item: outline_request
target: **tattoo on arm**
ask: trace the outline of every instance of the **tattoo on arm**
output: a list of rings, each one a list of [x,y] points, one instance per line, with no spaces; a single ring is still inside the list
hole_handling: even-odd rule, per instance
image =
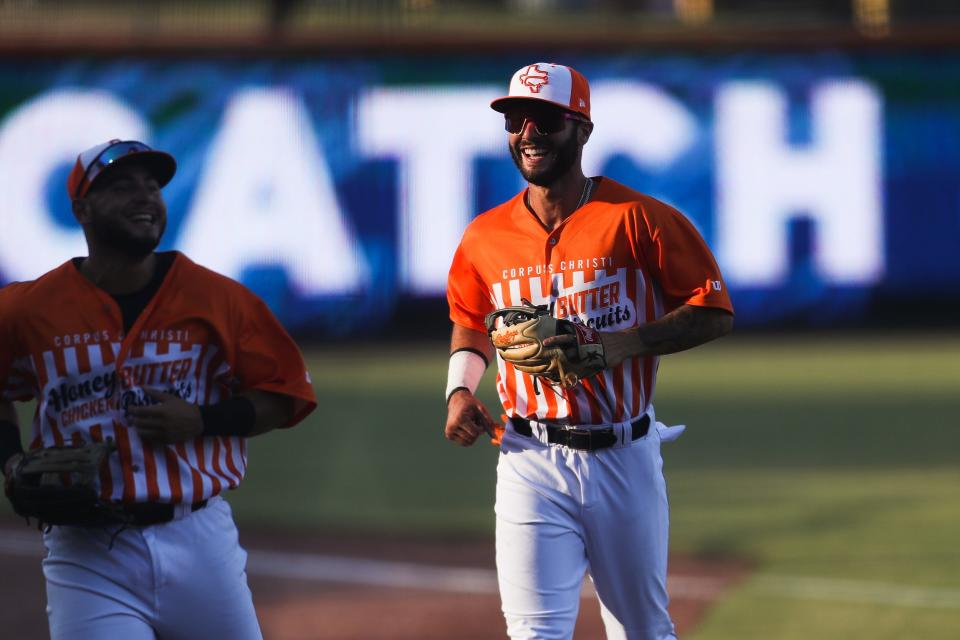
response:
[[[637,328],[637,336],[644,344],[645,355],[660,355],[678,352],[697,346],[725,335],[732,329],[733,316],[724,309],[683,305],[656,321]]]

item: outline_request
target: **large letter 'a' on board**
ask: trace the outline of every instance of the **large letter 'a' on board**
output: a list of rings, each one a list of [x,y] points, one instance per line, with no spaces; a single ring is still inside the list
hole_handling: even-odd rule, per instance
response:
[[[200,263],[231,278],[239,279],[243,267],[281,267],[298,292],[307,296],[334,295],[354,292],[368,284],[369,270],[360,247],[338,203],[329,168],[318,148],[316,136],[302,99],[287,89],[245,89],[230,100],[221,127],[204,162],[204,173],[178,243],[185,253]]]
[[[489,108],[490,101],[499,95],[495,89],[474,89],[463,87],[439,89],[418,87],[397,89],[387,88],[369,91],[359,97],[357,109],[357,145],[361,152],[372,157],[393,157],[398,159],[400,188],[399,253],[400,271],[403,287],[417,295],[436,295],[444,292],[453,255],[473,212],[473,162],[479,155],[501,155],[508,151],[501,116]]]

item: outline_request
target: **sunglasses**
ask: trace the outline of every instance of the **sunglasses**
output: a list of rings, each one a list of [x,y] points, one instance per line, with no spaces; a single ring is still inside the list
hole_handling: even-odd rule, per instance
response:
[[[561,110],[552,110],[548,111],[504,113],[506,132],[516,135],[522,133],[528,122],[532,123],[537,134],[544,136],[553,134],[563,130],[568,120],[584,122],[582,117]]]
[[[88,165],[80,182],[78,188],[78,193],[82,191],[84,186],[90,183],[107,167],[117,160],[129,154],[152,151],[153,149],[142,143],[135,141],[124,141],[113,144],[103,151]]]

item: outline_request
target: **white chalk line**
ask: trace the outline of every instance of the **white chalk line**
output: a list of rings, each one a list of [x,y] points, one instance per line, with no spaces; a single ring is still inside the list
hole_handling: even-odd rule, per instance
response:
[[[494,570],[432,566],[401,562],[364,559],[306,553],[292,553],[262,550],[249,550],[247,570],[250,575],[280,578],[386,587],[423,589],[437,591],[476,594],[486,594],[497,593],[497,582]]]
[[[404,562],[377,560],[309,553],[295,553],[261,549],[249,549],[247,571],[251,576],[393,588],[418,589],[453,593],[493,595],[497,593],[496,572],[490,569],[436,566]],[[837,603],[960,610],[960,589],[931,588],[889,583],[842,579],[779,575],[758,573],[747,580],[750,596],[826,601]],[[671,575],[667,581],[671,597],[679,599],[715,600],[724,588],[725,582],[717,578]],[[0,555],[42,557],[45,552],[39,533],[0,529]],[[584,596],[593,592],[589,580],[584,586]]]
[[[749,583],[752,596],[755,588],[756,593],[788,598],[840,602],[851,604],[880,604],[892,606],[960,610],[960,589],[931,588],[890,583],[828,578],[774,575],[770,574],[756,574]]]

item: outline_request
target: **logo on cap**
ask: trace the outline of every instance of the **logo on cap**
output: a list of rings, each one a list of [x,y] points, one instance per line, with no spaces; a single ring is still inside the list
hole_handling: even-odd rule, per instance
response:
[[[519,76],[519,81],[533,93],[539,93],[540,89],[549,83],[549,74],[540,69],[536,63],[528,66],[524,73]]]

